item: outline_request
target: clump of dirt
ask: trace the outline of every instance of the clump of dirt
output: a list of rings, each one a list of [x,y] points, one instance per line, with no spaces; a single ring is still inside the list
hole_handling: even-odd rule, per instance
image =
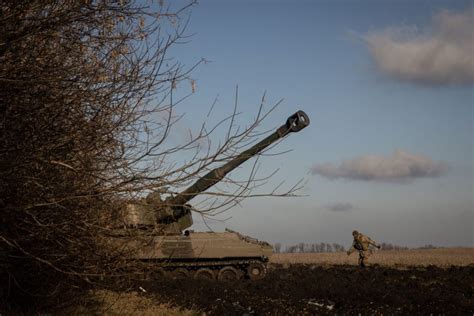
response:
[[[287,268],[280,266],[274,266],[265,279],[257,281],[244,280],[233,283],[190,279],[182,280],[160,280],[139,282],[134,286],[147,290],[142,294],[152,298],[159,303],[171,303],[177,306],[202,311],[209,315],[258,315],[351,314],[440,314],[453,313],[470,314],[474,312],[473,299],[474,267],[453,267],[445,269],[432,266],[425,268],[414,268],[402,270],[375,266],[364,269],[360,269],[354,266],[338,266],[326,267],[311,265],[293,265]]]

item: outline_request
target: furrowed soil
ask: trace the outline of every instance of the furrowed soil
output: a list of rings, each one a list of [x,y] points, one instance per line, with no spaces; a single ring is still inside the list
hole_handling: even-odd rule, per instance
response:
[[[350,265],[340,265],[326,266],[310,264],[294,264],[290,265],[272,264],[268,273],[264,279],[256,281],[245,280],[231,283],[227,282],[188,279],[182,280],[141,281],[134,284],[137,292],[159,304],[164,303],[194,311],[199,314],[214,315],[283,315],[384,314],[388,315],[451,314],[461,314],[472,315],[474,311],[473,299],[474,287],[474,266],[455,266],[444,268],[433,266],[398,269],[376,265],[363,269]]]

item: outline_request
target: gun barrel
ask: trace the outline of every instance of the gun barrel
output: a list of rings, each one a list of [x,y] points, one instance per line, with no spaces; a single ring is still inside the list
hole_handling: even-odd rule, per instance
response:
[[[298,111],[289,117],[286,122],[273,133],[255,145],[241,153],[233,159],[222,166],[211,171],[198,180],[184,191],[168,201],[170,205],[183,205],[200,193],[208,189],[221,180],[231,171],[243,163],[263,150],[271,144],[280,139],[293,132],[297,132],[309,125],[310,121],[305,112],[301,111]]]

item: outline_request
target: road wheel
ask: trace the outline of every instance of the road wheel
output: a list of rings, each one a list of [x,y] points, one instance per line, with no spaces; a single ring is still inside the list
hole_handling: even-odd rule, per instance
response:
[[[189,277],[190,272],[187,269],[183,268],[177,268],[171,272],[171,277],[174,279],[183,279]]]
[[[228,266],[221,269],[220,270],[217,277],[218,280],[228,281],[232,281],[240,279],[242,274],[241,271],[240,271],[233,267]]]
[[[250,263],[247,269],[247,273],[250,279],[252,280],[256,280],[261,279],[265,276],[266,272],[266,268],[264,264],[260,263]]]
[[[216,278],[215,272],[213,270],[206,268],[202,268],[198,270],[197,270],[193,277],[196,279],[203,279],[212,280]]]

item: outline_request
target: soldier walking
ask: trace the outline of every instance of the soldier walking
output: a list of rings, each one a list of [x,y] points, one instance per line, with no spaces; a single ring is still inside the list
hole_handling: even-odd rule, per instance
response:
[[[347,256],[348,255],[357,250],[359,253],[359,258],[358,262],[360,267],[363,268],[365,267],[368,260],[369,255],[371,254],[369,249],[371,245],[379,249],[380,249],[380,245],[367,236],[355,230],[352,232],[353,238],[353,243],[351,247],[347,252]]]

